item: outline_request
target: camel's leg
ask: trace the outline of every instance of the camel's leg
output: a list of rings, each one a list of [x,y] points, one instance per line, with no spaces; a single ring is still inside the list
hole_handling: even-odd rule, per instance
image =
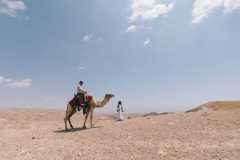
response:
[[[67,125],[67,121],[70,121],[70,118],[76,111],[76,109],[74,113],[74,107],[69,104],[67,106],[66,114],[64,120],[65,126],[65,130],[68,130]],[[69,122],[69,123],[72,129],[72,127],[73,127],[71,123],[72,122]]]
[[[68,118],[70,113],[70,108],[71,108],[70,104],[67,105],[66,114],[64,120],[65,126],[65,130],[68,130],[67,125]]]
[[[95,110],[91,109],[90,112],[90,117],[91,129],[93,126],[93,111]]]
[[[75,112],[76,114],[76,109],[73,109],[71,113],[68,118],[69,123],[71,128],[73,129],[74,128],[72,124],[70,119]]]
[[[89,111],[87,111],[87,114],[86,112],[84,123],[82,128],[85,129],[86,129],[86,123],[89,113]]]
[[[64,120],[65,126],[65,130],[68,130],[67,125],[67,117],[65,117]]]

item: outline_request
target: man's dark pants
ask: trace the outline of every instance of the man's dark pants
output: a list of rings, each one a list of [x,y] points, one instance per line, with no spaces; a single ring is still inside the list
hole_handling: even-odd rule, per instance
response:
[[[85,95],[82,93],[78,93],[77,95],[81,104],[83,104],[82,108],[83,106],[83,111],[85,107],[84,108],[85,104]],[[81,110],[80,107],[80,103],[77,108],[79,112]]]

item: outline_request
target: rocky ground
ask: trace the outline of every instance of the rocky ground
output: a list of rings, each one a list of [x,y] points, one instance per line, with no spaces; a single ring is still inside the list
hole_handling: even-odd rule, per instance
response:
[[[75,129],[65,133],[63,119],[65,112],[56,110],[22,109],[0,109],[0,159],[5,160],[105,160],[157,160],[161,159],[166,160],[240,160],[240,109],[217,111],[209,111],[205,110],[196,112],[182,113],[151,114],[143,116],[133,117],[122,122],[115,121],[112,116],[102,115],[96,115],[94,121],[95,126],[91,129],[81,130],[83,119],[80,113],[74,115],[72,121]]]

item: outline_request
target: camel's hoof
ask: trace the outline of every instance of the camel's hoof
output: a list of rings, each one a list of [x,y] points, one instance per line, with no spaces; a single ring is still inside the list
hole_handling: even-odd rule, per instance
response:
[[[65,131],[68,131],[68,128],[65,128]]]
[[[84,129],[86,129],[86,126],[81,127]]]
[[[73,125],[72,127],[71,125],[71,129],[74,129]]]

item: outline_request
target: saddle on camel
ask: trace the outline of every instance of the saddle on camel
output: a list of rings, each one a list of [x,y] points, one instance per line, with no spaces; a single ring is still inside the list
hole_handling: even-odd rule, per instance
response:
[[[83,98],[80,98],[82,97],[78,94],[76,94],[69,102],[69,103],[71,106],[75,106],[78,107],[79,112],[82,108],[83,110],[83,114],[86,114],[89,107],[89,103],[92,99],[93,97],[89,95],[86,95],[86,96],[85,100],[86,98],[85,102]]]

